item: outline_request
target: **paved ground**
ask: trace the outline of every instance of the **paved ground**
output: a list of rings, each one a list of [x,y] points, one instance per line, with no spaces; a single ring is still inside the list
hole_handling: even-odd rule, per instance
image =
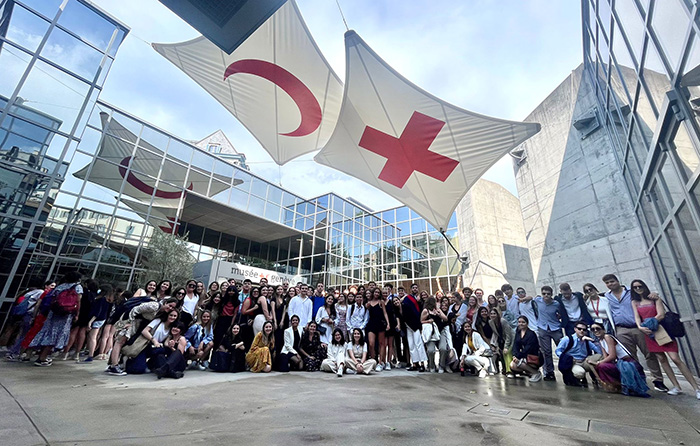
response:
[[[371,376],[337,376],[320,372],[258,375],[248,373],[227,374],[193,371],[180,380],[164,379],[158,382],[153,375],[114,377],[103,374],[103,362],[89,365],[58,362],[48,369],[0,361],[0,446],[31,445],[84,445],[205,444],[209,446],[238,444],[251,445],[440,445],[525,446],[570,445],[574,446],[670,444],[681,445],[700,445],[700,402],[689,394],[673,397],[657,393],[650,399],[629,398],[588,389],[568,389],[560,383],[530,383],[498,377],[483,379],[445,374],[420,374],[394,370]]]

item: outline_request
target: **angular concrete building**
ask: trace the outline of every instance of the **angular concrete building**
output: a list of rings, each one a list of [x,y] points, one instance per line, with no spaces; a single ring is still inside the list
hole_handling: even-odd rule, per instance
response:
[[[602,289],[602,275],[614,272],[625,284],[636,277],[656,285],[656,276],[645,248],[645,241],[637,220],[607,132],[597,119],[595,92],[585,76],[581,64],[524,120],[541,123],[542,131],[512,152],[525,233],[535,281],[538,288],[544,285],[557,286],[562,282],[568,282],[579,292],[585,282],[592,282]]]
[[[464,272],[463,279],[464,285],[474,288],[482,288],[486,295],[491,294],[504,283],[508,282],[531,290],[533,286],[533,273],[518,198],[500,185],[481,178],[470,190],[456,209],[459,239],[462,252],[469,252],[469,265]]]

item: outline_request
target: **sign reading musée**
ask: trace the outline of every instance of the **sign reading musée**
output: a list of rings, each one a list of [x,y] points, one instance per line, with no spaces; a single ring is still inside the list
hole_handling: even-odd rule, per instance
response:
[[[232,278],[239,282],[245,279],[249,279],[254,283],[259,283],[262,278],[266,278],[269,285],[281,285],[285,280],[292,284],[302,281],[301,276],[297,275],[295,276],[255,267],[250,266],[235,262],[229,262],[221,260],[208,260],[196,263],[193,271],[195,279],[203,282],[205,286],[214,281],[220,282]]]

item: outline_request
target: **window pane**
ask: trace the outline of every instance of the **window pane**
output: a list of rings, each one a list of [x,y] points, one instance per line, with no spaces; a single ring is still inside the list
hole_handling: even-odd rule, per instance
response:
[[[66,69],[92,82],[100,65],[103,55],[99,52],[65,32],[57,28],[54,28],[41,53],[43,57],[52,61]]]
[[[105,52],[113,34],[115,26],[109,22],[95,11],[76,0],[70,0],[60,17],[58,23]]]
[[[652,26],[671,64],[673,70],[675,70],[678,64],[683,47],[686,31],[689,25],[689,19],[684,7],[679,0],[667,0],[662,2],[656,2],[654,8],[652,18]]]
[[[644,39],[644,24],[635,4],[634,0],[617,0],[615,3],[615,9],[620,20],[623,29],[632,48],[632,51],[637,61],[640,61],[642,47]],[[626,55],[618,60],[621,64],[632,67],[631,59]],[[619,54],[616,51],[616,56]]]
[[[682,169],[682,175],[685,182],[690,179],[700,163],[698,154],[692,143],[684,125],[681,122],[670,144],[675,151],[680,162],[680,165]]]
[[[15,4],[11,12],[10,20],[5,37],[10,40],[33,52],[35,51],[43,38],[49,26],[48,22],[20,6]]]
[[[31,58],[25,53],[9,45],[5,44],[0,52],[0,67],[2,67],[2,76],[0,76],[0,96],[8,98],[12,95],[19,81],[26,69]],[[6,101],[0,102],[0,112],[5,107]]]

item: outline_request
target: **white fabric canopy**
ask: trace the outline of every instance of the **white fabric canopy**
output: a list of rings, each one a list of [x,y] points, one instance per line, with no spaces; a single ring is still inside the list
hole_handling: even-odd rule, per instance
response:
[[[180,164],[168,161],[172,158],[166,156],[166,161],[161,172],[161,164],[163,160],[163,151],[143,139],[139,140],[135,134],[114,119],[108,121],[109,117],[107,113],[100,113],[101,123],[106,132],[101,142],[97,155],[92,162],[73,174],[76,178],[85,179],[119,193],[124,182],[122,194],[146,202],[152,199],[158,206],[175,208],[179,206],[180,199],[185,193],[181,187],[187,175],[187,189],[207,196],[210,180],[210,173],[193,169],[188,169]],[[229,187],[213,180],[208,196],[213,196]],[[163,182],[155,183],[160,171],[160,178],[168,178],[177,183],[172,185]],[[230,183],[230,178],[214,175],[219,179]],[[134,154],[133,149],[138,140],[138,148]]]
[[[328,64],[313,40],[293,0],[290,0],[281,7],[229,56],[203,36],[187,42],[172,44],[153,44],[154,48],[199,84],[240,121],[257,139],[274,160],[280,165],[303,154],[317,150],[327,142],[336,123],[342,99],[342,83]]]
[[[394,197],[412,209],[439,230],[445,229],[457,205],[472,185],[497,161],[509,151],[539,131],[540,124],[508,121],[484,116],[458,108],[431,95],[408,81],[389,66],[353,31],[348,31],[345,36],[346,52],[346,79],[343,103],[337,125],[328,143],[314,158],[317,162],[334,168],[362,180]]]

